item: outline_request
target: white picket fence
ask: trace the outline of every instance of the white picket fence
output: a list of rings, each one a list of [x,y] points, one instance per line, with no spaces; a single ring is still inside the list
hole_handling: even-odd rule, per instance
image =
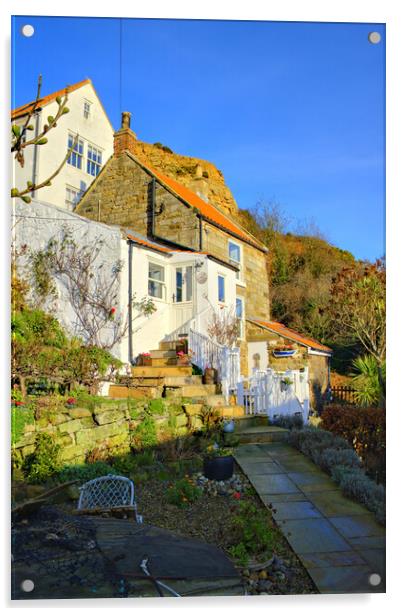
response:
[[[269,369],[262,371],[256,371],[251,377],[240,380],[237,387],[237,401],[239,405],[244,406],[246,414],[261,415],[266,415],[272,420],[281,415],[291,416],[296,415],[302,416],[304,423],[308,421],[309,411],[309,390],[308,367],[302,371],[296,370],[279,373]]]

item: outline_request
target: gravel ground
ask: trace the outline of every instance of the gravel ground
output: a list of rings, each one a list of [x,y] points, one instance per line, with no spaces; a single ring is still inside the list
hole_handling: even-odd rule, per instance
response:
[[[273,532],[275,539],[274,557],[270,559],[266,567],[259,571],[253,571],[253,567],[240,568],[248,594],[303,594],[316,593],[317,591],[311,579],[297,557],[291,549],[272,517],[251,488],[247,489],[239,501],[232,496],[215,495],[205,491],[201,498],[183,510],[167,502],[166,492],[173,480],[161,481],[152,478],[137,488],[138,511],[143,515],[146,523],[168,529],[188,537],[196,538],[216,545],[226,551],[238,541],[233,522],[238,510],[239,504],[242,500],[249,500],[256,506],[267,512],[267,523]],[[243,483],[246,487],[249,483],[238,467],[236,471]],[[264,561],[257,556],[257,562]]]

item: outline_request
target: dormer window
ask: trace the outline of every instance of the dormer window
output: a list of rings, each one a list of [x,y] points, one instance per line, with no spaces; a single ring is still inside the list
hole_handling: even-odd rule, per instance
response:
[[[88,101],[84,101],[84,105],[83,114],[85,119],[89,119],[91,112],[91,103]]]

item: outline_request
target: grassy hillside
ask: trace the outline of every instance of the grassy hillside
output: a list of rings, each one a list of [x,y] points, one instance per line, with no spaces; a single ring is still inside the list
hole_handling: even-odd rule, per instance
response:
[[[270,318],[309,335],[335,349],[334,367],[343,372],[348,371],[351,359],[357,354],[357,346],[347,341],[340,341],[334,333],[334,325],[331,321],[329,310],[332,283],[337,274],[346,267],[353,267],[358,264],[353,255],[347,251],[337,248],[322,238],[318,232],[311,234],[300,234],[287,232],[280,213],[272,207],[269,212],[258,211],[253,214],[247,210],[239,210],[239,220],[245,227],[268,246],[268,272],[270,285],[271,307]]]

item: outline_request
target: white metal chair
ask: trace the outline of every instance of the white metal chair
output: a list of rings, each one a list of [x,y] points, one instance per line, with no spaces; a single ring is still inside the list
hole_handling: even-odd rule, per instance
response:
[[[79,488],[80,492],[77,511],[82,513],[126,508],[130,510],[134,511],[136,522],[143,523],[143,517],[137,513],[137,505],[135,500],[134,485],[133,481],[125,477],[111,474],[93,479],[87,482]]]

